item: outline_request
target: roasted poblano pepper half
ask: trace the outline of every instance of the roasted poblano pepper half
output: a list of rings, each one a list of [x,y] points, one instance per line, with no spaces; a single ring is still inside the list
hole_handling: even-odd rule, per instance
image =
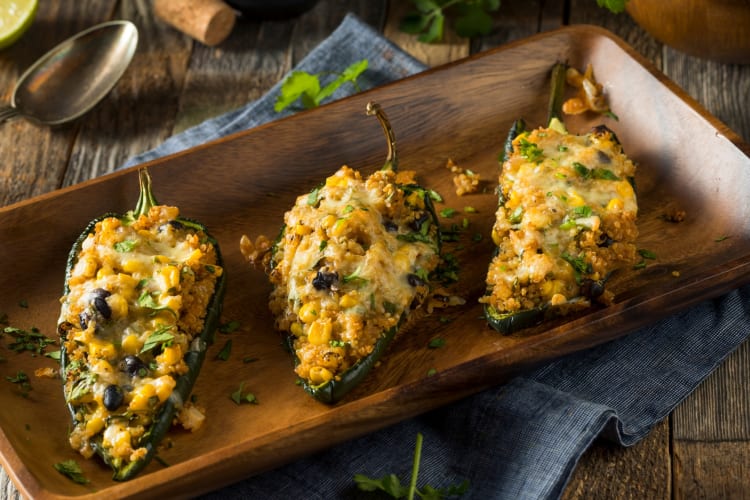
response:
[[[152,193],[150,176],[145,168],[139,171],[140,195],[135,209],[122,215],[107,214],[92,221],[75,241],[68,258],[58,331],[61,338],[61,367],[65,400],[72,417],[72,428],[68,439],[72,447],[88,458],[96,453],[112,468],[114,480],[130,480],[149,463],[163,437],[176,419],[186,428],[195,430],[203,421],[201,410],[191,404],[189,398],[219,319],[225,287],[225,279],[219,247],[203,225],[180,216],[177,207],[158,205]]]
[[[282,232],[272,249],[270,279],[273,285],[270,307],[293,355],[296,374],[305,390],[321,402],[334,403],[362,381],[384,353],[394,337],[409,321],[410,316],[425,303],[431,292],[430,279],[440,260],[440,241],[439,226],[429,192],[415,183],[414,172],[399,172],[394,133],[385,115],[377,104],[369,103],[367,113],[377,117],[387,138],[388,152],[384,166],[366,178],[347,166],[342,167],[311,192],[297,198],[295,205],[285,214]]]
[[[605,304],[611,302],[613,295],[604,287],[612,272],[619,268],[630,267],[635,262],[637,229],[635,223],[638,209],[633,179],[636,166],[628,159],[614,133],[604,126],[596,127],[590,134],[578,135],[568,133],[561,117],[566,67],[559,63],[552,71],[552,84],[548,127],[528,130],[522,120],[515,121],[509,133],[500,160],[502,165],[498,185],[499,202],[492,237],[496,247],[487,275],[487,292],[483,298],[486,319],[495,330],[507,334],[539,323],[548,317],[567,314],[589,307],[594,300]]]

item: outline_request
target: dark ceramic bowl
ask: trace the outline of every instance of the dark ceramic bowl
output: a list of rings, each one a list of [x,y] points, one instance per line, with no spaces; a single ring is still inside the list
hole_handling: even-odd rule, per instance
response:
[[[286,19],[298,16],[312,8],[319,0],[225,0],[228,4],[241,13],[243,18],[250,20],[261,19]]]

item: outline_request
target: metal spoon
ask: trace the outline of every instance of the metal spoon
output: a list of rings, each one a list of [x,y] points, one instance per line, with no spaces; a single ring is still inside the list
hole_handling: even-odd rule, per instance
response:
[[[134,24],[128,21],[121,20],[102,23],[81,32],[56,46],[25,71],[18,81],[12,95],[9,106],[0,107],[0,123],[17,116],[22,116],[43,125],[59,125],[77,118],[90,110],[111,90],[125,71],[134,55],[138,39],[138,31]]]

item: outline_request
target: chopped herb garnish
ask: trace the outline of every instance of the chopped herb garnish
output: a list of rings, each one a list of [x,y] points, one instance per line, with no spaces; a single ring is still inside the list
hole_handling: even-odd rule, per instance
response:
[[[445,208],[440,211],[440,215],[445,218],[451,218],[455,215],[457,211],[453,208]]]
[[[519,151],[522,157],[534,163],[541,163],[544,158],[543,150],[536,144],[529,141],[523,137],[519,139],[518,147],[519,145]]]
[[[173,328],[173,325],[168,325],[160,328],[150,334],[146,340],[140,352],[143,353],[148,351],[159,345],[170,345],[174,339],[174,335],[168,331]]]
[[[251,357],[247,356],[249,357],[244,357],[242,360],[242,362],[246,364],[255,362],[259,360],[260,358],[255,357]]]
[[[28,301],[23,299],[19,301],[19,307],[24,308],[28,308]]]
[[[446,342],[445,343],[445,339],[441,338],[438,337],[433,339],[428,343],[428,347],[432,349],[440,348],[444,346]]]
[[[127,240],[123,241],[114,243],[114,248],[117,252],[124,253],[131,252],[136,246],[138,242],[137,240]]]
[[[478,213],[478,210],[475,208],[471,206],[465,206],[464,208],[464,212],[467,213]]]
[[[475,233],[472,238],[472,241],[477,242],[478,242],[482,241],[483,237],[483,234],[481,233]]]
[[[54,468],[60,473],[67,477],[77,484],[88,484],[89,480],[84,476],[79,464],[74,459],[70,459],[54,464]]]
[[[322,240],[319,245],[319,251],[321,251],[321,252],[327,247],[328,241],[329,240]]]
[[[730,238],[730,236],[722,236],[715,239],[714,238],[714,242],[721,242],[726,240]]]
[[[34,327],[27,331],[20,328],[7,326],[1,331],[5,334],[9,334],[14,338],[13,342],[9,344],[10,349],[16,352],[30,351],[35,354],[44,354],[44,350],[47,346],[55,343],[55,340],[49,338],[40,333],[38,329]]]
[[[428,195],[433,201],[438,202],[438,203],[443,202],[443,197],[436,191],[431,189],[427,189],[429,190],[426,190]]]
[[[520,205],[512,212],[509,218],[509,222],[512,224],[517,224],[521,222],[523,217],[523,209]]]
[[[237,391],[233,392],[230,397],[238,406],[244,403],[255,404],[259,404],[257,399],[255,395],[250,392],[243,394],[245,382],[241,382],[239,387]]]
[[[232,345],[232,340],[228,339],[221,350],[217,355],[217,359],[224,361],[228,360],[231,353]]]
[[[315,188],[309,193],[307,200],[307,204],[311,206],[313,206],[317,204],[319,200],[319,196],[321,188],[320,186]]]
[[[643,249],[638,249],[638,251],[639,255],[645,259],[649,259],[654,260],[657,258],[655,253],[649,250]]]
[[[228,334],[233,332],[239,329],[241,325],[240,321],[234,320],[222,324],[219,326],[219,330],[221,333]]]
[[[144,291],[139,297],[137,301],[138,306],[143,308],[150,309],[154,312],[166,310],[171,312],[176,317],[177,313],[166,305],[160,305],[149,291]]]
[[[429,377],[433,376],[437,374],[437,370],[434,368],[430,368],[427,372],[427,374],[425,374]]]
[[[646,260],[643,260],[633,266],[634,271],[635,270],[644,269],[647,265],[645,261]]]

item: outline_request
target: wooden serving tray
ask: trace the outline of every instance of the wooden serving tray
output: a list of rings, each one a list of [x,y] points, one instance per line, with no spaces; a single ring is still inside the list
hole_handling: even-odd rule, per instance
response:
[[[68,421],[60,380],[32,376],[36,368],[56,366],[52,359],[8,350],[8,338],[0,342],[0,375],[7,377],[23,371],[31,376],[32,391],[24,398],[16,385],[0,381],[0,449],[4,465],[22,493],[32,498],[149,497],[200,494],[496,385],[521,370],[559,356],[611,340],[647,323],[750,281],[750,148],[623,42],[601,28],[576,26],[542,34],[149,164],[157,199],[206,224],[218,239],[225,257],[228,285],[223,321],[239,321],[239,331],[217,335],[194,392],[207,411],[207,422],[196,434],[174,430],[169,439],[172,446],[158,453],[168,467],[156,461],[138,477],[126,483],[112,482],[110,471],[97,460],[84,460],[67,443]],[[454,207],[460,214],[444,224],[470,222],[459,241],[445,246],[460,262],[460,280],[453,288],[468,304],[435,312],[396,340],[385,359],[362,385],[336,406],[328,407],[310,398],[295,382],[291,359],[282,347],[266,304],[270,288],[264,274],[246,265],[238,249],[242,234],[276,236],[284,213],[298,195],[306,193],[345,163],[368,174],[382,165],[386,148],[378,122],[363,112],[368,101],[378,101],[388,113],[397,136],[403,169],[417,169],[421,183],[440,192],[445,199],[437,208]],[[644,269],[623,271],[610,281],[616,304],[505,337],[487,328],[477,298],[483,293],[485,272],[493,248],[489,236],[494,217],[497,157],[511,122],[521,116],[530,124],[544,124],[551,66],[560,59],[580,68],[591,62],[620,121],[591,115],[567,120],[570,131],[585,132],[602,121],[616,132],[628,153],[638,164],[640,247],[657,255]],[[67,253],[74,240],[90,219],[110,211],[123,212],[133,207],[137,197],[137,172],[130,169],[0,209],[0,312],[7,312],[11,326],[35,328],[54,338]],[[456,198],[445,162],[449,158],[483,176],[485,192]],[[77,459],[90,483],[82,487],[54,471],[53,463]],[[258,397],[259,405],[236,405],[229,397],[241,384]],[[678,224],[664,220],[666,209],[683,208],[687,218]],[[229,338],[234,343],[228,361],[215,357]],[[438,336],[446,341],[443,348],[430,349],[427,343]],[[475,207],[479,213],[463,213],[465,206]]]

